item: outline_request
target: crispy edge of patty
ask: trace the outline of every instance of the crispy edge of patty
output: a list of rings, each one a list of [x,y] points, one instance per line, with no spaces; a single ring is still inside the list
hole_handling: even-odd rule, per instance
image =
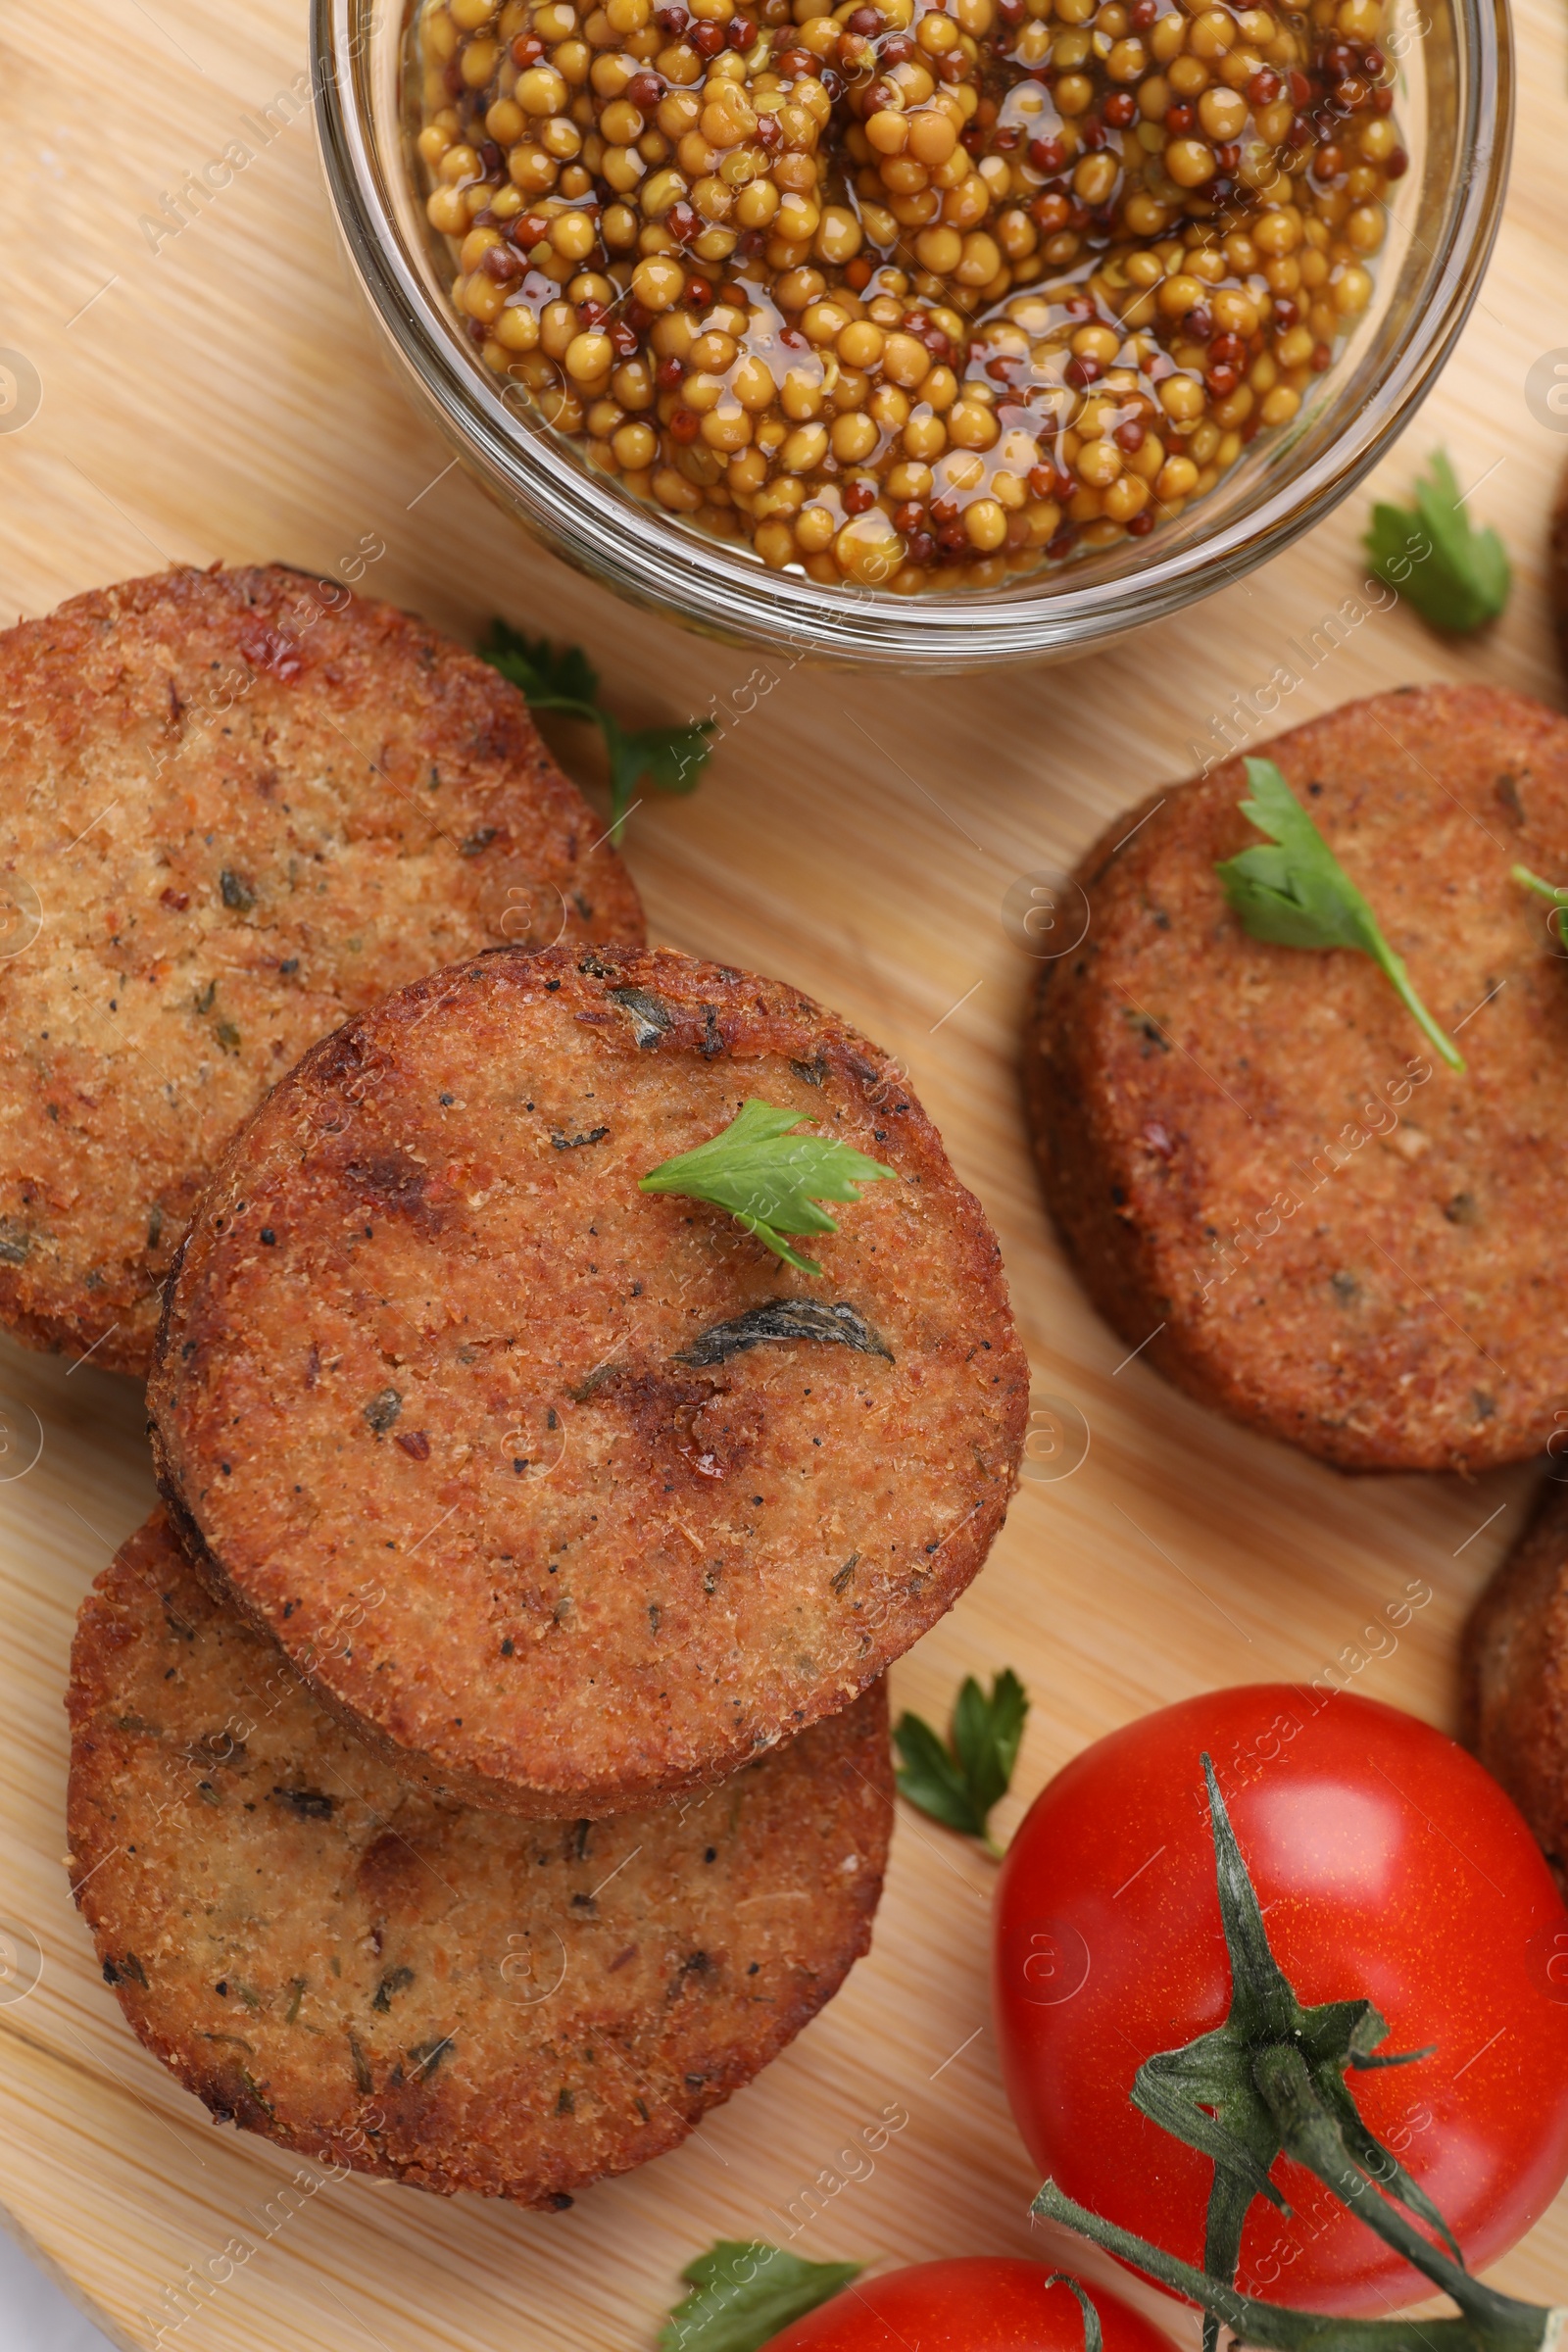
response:
[[[1027,1125],[1048,1209],[1074,1270],[1091,1300],[1120,1338],[1141,1335],[1152,1290],[1152,1269],[1141,1233],[1134,1235],[1104,1207],[1105,1183],[1091,1077],[1072,1050],[1059,977],[1049,962],[1037,974],[1027,1014],[1021,1076]],[[1094,887],[1110,868],[1112,840],[1140,830],[1171,796],[1156,790],[1100,835],[1075,869],[1074,878],[1093,904]],[[1224,1402],[1173,1350],[1159,1349],[1157,1340],[1145,1349],[1168,1377],[1206,1403]]]
[[[115,632],[128,659],[98,699],[100,709],[123,694],[127,666],[135,657],[153,681],[174,679],[160,656],[198,629],[272,693],[289,692],[288,664],[304,644],[311,673],[329,663],[351,667],[355,684],[381,667],[390,682],[442,688],[431,704],[428,742],[449,752],[458,698],[484,765],[486,742],[510,766],[506,790],[547,823],[580,813],[584,840],[603,830],[538,733],[523,696],[493,667],[412,613],[286,564],[228,567],[178,566],[71,598],[51,614],[0,631],[0,719],[9,711],[30,733],[34,753],[81,726],[84,672],[101,659],[106,633]],[[155,1289],[144,1305],[93,1312],[94,1298],[74,1282],[49,1280],[30,1254],[15,1263],[0,1252],[0,1322],[30,1346],[55,1350],[93,1348],[97,1365],[145,1378],[156,1325]],[[568,868],[594,895],[594,916],[582,936],[642,941],[646,926],[638,893],[617,852],[608,841],[596,840]],[[294,615],[283,607],[320,585],[342,600],[317,610],[298,642],[287,634]],[[217,747],[179,761],[179,781],[194,792],[223,764]],[[132,708],[123,714],[128,734],[139,730],[142,715]],[[134,1158],[134,1136],[126,1133],[125,1150]],[[194,1170],[198,1188],[210,1170]],[[356,1009],[346,991],[342,1010]]]
[[[466,1740],[416,1739],[406,1721],[397,1740],[330,1684],[306,1636],[245,1586],[201,1519],[192,1495],[221,1451],[224,1407],[218,1399],[193,1422],[184,1410],[180,1374],[183,1317],[214,1239],[205,1218],[194,1223],[168,1288],[149,1394],[153,1452],[161,1494],[202,1578],[280,1645],[327,1708],[405,1776],[469,1804],[552,1818],[566,1804],[585,1816],[612,1813],[711,1785],[737,1771],[756,1748],[737,1735],[694,1767],[541,1789],[520,1771],[503,1778],[476,1763]],[[852,1690],[818,1684],[816,1704],[776,1727],[786,1737],[851,1701],[949,1609],[984,1563],[1016,1486],[1028,1406],[1028,1367],[1014,1331],[1001,1252],[982,1207],[953,1172],[937,1130],[903,1080],[897,1161],[948,1205],[958,1296],[996,1357],[995,1435],[1004,1474],[979,1489],[970,1514],[946,1541],[917,1592],[884,1612]],[[575,1018],[584,978],[593,985],[580,1002],[600,1012],[611,989],[656,994],[672,1016],[668,1040],[710,1059],[717,1037],[732,1050],[766,1051],[805,1060],[822,1051],[853,1085],[868,1093],[884,1083],[892,1064],[847,1024],[785,985],[662,950],[558,948],[528,958],[516,951],[489,951],[484,963],[516,955],[531,980],[556,974],[561,1008]],[[472,959],[422,980],[311,1051],[234,1140],[209,1200],[209,1213],[230,1181],[249,1183],[250,1154],[263,1123],[284,1125],[318,1078],[327,1083],[349,1057],[371,1051],[392,1021],[416,1024],[482,959]],[[210,1348],[220,1345],[221,1311],[203,1297],[201,1310]],[[436,1728],[448,1733],[451,1718],[442,1708]]]
[[[115,1994],[139,2040],[215,2115],[331,2167],[391,2179],[443,2195],[462,2189],[554,2209],[594,2180],[630,2170],[679,2144],[704,2115],[752,2081],[830,2000],[870,1942],[895,1813],[886,1687],[877,1683],[852,1708],[747,1769],[785,1785],[770,1793],[778,1841],[766,1854],[786,1878],[801,1857],[809,1872],[824,1818],[837,1812],[856,1849],[853,1876],[837,1867],[806,1915],[821,1943],[808,1966],[794,1945],[770,1954],[760,1973],[785,1990],[763,1998],[742,1990],[755,1972],[748,1965],[716,2017],[663,1995],[631,2017],[662,2032],[653,2051],[685,2090],[681,2104],[664,2095],[637,2124],[600,2124],[590,2148],[573,2153],[563,2143],[581,2134],[572,2110],[559,2102],[543,2124],[526,2076],[488,2078],[435,2062],[421,2081],[366,2081],[387,2052],[351,2043],[353,2088],[338,2045],[335,2066],[304,2067],[288,2084],[261,2059],[260,2073],[219,2050],[197,2022],[212,2010],[164,1998],[155,1946],[171,1916],[162,1878],[144,1898],[137,1888],[135,1806],[151,1807],[211,1724],[253,1709],[274,1653],[202,1590],[161,1511],[127,1541],[83,1600],[74,1641],[67,1705],[73,1734],[67,1815],[74,1895]],[[170,1692],[159,1617],[168,1609],[170,1633],[196,1658],[215,1619],[254,1657],[253,1672],[237,1673],[231,1647],[181,1695],[185,1716],[154,1749],[120,1720],[138,1693],[166,1708]],[[558,2068],[557,2044],[572,2034],[603,2044],[601,2059],[623,2069],[636,2061],[618,2039],[628,2020],[590,1998],[571,2019],[541,2001],[538,2068]],[[550,1828],[580,1835],[586,1823],[517,1823],[470,1812],[462,1828],[492,1830],[499,1843],[532,1848]],[[343,1842],[340,1887],[371,1868],[385,1837],[360,1850],[326,1819],[318,1831]],[[595,1917],[571,1929],[579,1967],[587,1936],[609,1952],[628,1930]],[[193,1839],[220,1835],[222,1809],[187,1808],[177,1870]],[[621,1835],[685,1832],[684,1809],[615,1824]],[[504,1922],[515,1926],[514,1874],[503,1873]],[[279,1842],[318,1832],[281,1812]],[[696,1999],[709,1999],[714,1963],[703,1952]],[[313,1712],[309,1694],[283,1667],[295,1706]],[[388,1932],[412,1951],[394,1897]],[[669,1936],[669,1925],[656,1909],[647,1934]],[[400,1886],[427,1887],[417,1874],[393,1872]],[[715,1954],[724,1954],[709,1918],[699,1923]],[[400,1781],[387,1790],[393,1805],[409,1796]],[[692,1856],[708,1831],[693,1825]],[[298,1982],[280,1962],[271,1979]],[[426,1816],[423,1836],[451,1806]]]
[[[1541,1489],[1531,1518],[1474,1605],[1461,1638],[1462,1739],[1519,1806],[1560,1882],[1568,1886],[1568,1486],[1548,1477]]]
[[[1256,1348],[1245,1364],[1207,1346],[1196,1349],[1161,1287],[1152,1224],[1129,1225],[1112,1199],[1110,1177],[1125,1157],[1128,1135],[1104,1094],[1102,1072],[1086,1044],[1085,1002],[1105,984],[1094,969],[1081,978],[1048,963],[1040,972],[1025,1032],[1022,1087],[1035,1156],[1052,1220],[1091,1301],[1116,1333],[1188,1396],[1348,1471],[1479,1469],[1526,1457],[1542,1441],[1534,1429],[1499,1444],[1496,1422],[1482,1422],[1474,1442],[1438,1448],[1393,1427],[1395,1413],[1385,1400],[1384,1430],[1367,1435],[1323,1426],[1300,1407],[1304,1391],[1278,1396]],[[1189,858],[1216,806],[1239,804],[1246,791],[1240,755],[1203,776],[1152,795],[1108,825],[1080,861],[1075,876],[1096,913],[1110,900],[1114,922],[1158,856]],[[1354,702],[1250,747],[1247,756],[1271,758],[1283,752],[1303,767],[1324,738],[1338,742],[1350,724],[1368,727],[1372,764],[1391,757],[1391,739],[1374,714],[1385,706],[1391,716],[1418,710],[1462,730],[1501,720],[1525,736],[1555,735],[1558,760],[1568,758],[1568,726],[1560,713],[1530,698],[1487,685],[1402,689]],[[1238,845],[1262,838],[1242,819]],[[1368,962],[1368,986],[1388,987]]]
[[[1568,462],[1560,474],[1549,519],[1546,554],[1547,593],[1551,611],[1560,664],[1568,674]]]

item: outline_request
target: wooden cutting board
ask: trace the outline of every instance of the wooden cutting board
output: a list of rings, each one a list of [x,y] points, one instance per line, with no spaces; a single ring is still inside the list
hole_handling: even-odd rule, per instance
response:
[[[658,940],[789,977],[898,1053],[999,1230],[1039,1390],[1083,1416],[1090,1451],[1073,1477],[1025,1485],[978,1587],[895,1673],[895,1700],[942,1718],[962,1673],[1016,1666],[1036,1701],[1004,1835],[1029,1797],[1082,1744],[1142,1711],[1217,1684],[1319,1673],[1416,1577],[1434,1596],[1356,1688],[1450,1724],[1458,1624],[1525,1510],[1530,1474],[1353,1482],[1198,1410],[1125,1353],[1086,1305],[1047,1226],[1023,1143],[1013,1066],[1030,963],[1003,929],[1001,903],[1016,875],[1067,864],[1106,820],[1159,780],[1182,776],[1233,691],[1263,680],[1358,590],[1365,493],[1286,559],[1180,618],[1080,665],[913,686],[758,663],[627,610],[533,548],[472,487],[384,374],[335,244],[307,119],[257,139],[261,111],[306,68],[304,0],[5,0],[0,46],[7,223],[0,263],[0,341],[37,373],[38,413],[0,436],[0,613],[39,614],[74,591],[177,562],[283,560],[348,577],[375,547],[364,585],[469,637],[495,612],[589,647],[627,720],[717,715],[717,757],[695,798],[641,806],[627,847]],[[683,2263],[717,2234],[795,2237],[802,2253],[887,2261],[1035,2246],[1025,2209],[1037,2181],[1007,2118],[986,2008],[988,1864],[958,1840],[904,1812],[872,1954],[795,2047],[675,2154],[549,2217],[351,2180],[266,2215],[293,2163],[210,2120],[132,2041],[68,1898],[62,1860],[67,1647],[79,1595],[152,1501],[140,1394],[127,1382],[0,1344],[0,1407],[36,1466],[1,1485],[0,1911],[24,1976],[0,1981],[0,2206],[117,2341],[148,2347],[183,2275],[237,2237],[257,2250],[168,2343],[261,2352],[648,2348]],[[1399,681],[1482,677],[1559,699],[1543,593],[1544,519],[1568,444],[1526,407],[1530,363],[1568,342],[1568,58],[1560,0],[1525,0],[1519,12],[1521,119],[1508,212],[1481,304],[1437,394],[1376,481],[1400,492],[1439,439],[1512,550],[1518,582],[1508,616],[1487,641],[1449,649],[1400,608],[1352,621],[1285,706],[1290,720]],[[152,244],[142,219],[237,136],[261,151],[177,235]],[[1497,2271],[1513,2290],[1560,2300],[1568,2283],[1568,2198]],[[866,2177],[847,2182],[838,2151],[890,2106],[906,2115]],[[562,754],[594,786],[594,747],[564,732]]]

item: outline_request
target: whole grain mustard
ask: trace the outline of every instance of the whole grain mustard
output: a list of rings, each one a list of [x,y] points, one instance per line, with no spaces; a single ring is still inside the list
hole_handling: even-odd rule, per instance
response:
[[[1176,0],[424,0],[413,36],[427,218],[451,248],[452,297],[488,368],[526,386],[546,419],[625,489],[777,569],[900,593],[983,588],[1153,528],[1209,490],[1259,432],[1286,427],[1370,301],[1391,185],[1405,172],[1377,0],[1315,0],[1307,13]]]

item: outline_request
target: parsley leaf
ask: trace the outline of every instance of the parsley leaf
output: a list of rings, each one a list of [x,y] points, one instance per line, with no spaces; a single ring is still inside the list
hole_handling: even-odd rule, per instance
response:
[[[546,638],[531,640],[499,618],[492,621],[489,637],[480,649],[482,658],[521,690],[531,705],[543,709],[563,710],[597,722],[598,675],[579,647],[566,647],[556,653]]]
[[[532,640],[496,618],[480,655],[520,690],[534,709],[559,710],[599,726],[606,744],[610,767],[612,837],[618,843],[623,820],[645,776],[658,790],[686,794],[694,789],[711,753],[707,739],[715,725],[710,718],[675,726],[626,730],[599,701],[599,676],[580,647],[552,648],[547,639]]]
[[[808,1275],[820,1276],[822,1268],[791,1248],[782,1236],[837,1232],[837,1223],[816,1204],[820,1200],[854,1203],[859,1199],[857,1186],[893,1176],[896,1172],[840,1142],[789,1132],[800,1125],[802,1113],[749,1099],[727,1128],[707,1143],[661,1164],[639,1181],[642,1192],[679,1194],[726,1208],[775,1254]]]
[[[1429,478],[1417,481],[1413,511],[1387,504],[1376,504],[1363,543],[1375,573],[1405,595],[1431,626],[1453,633],[1472,633],[1499,615],[1507,604],[1511,583],[1510,565],[1501,538],[1493,528],[1473,529],[1460,498],[1451,464],[1444,450],[1431,454]]]
[[[1251,797],[1239,804],[1244,813],[1271,839],[1269,845],[1258,844],[1215,865],[1230,903],[1250,935],[1272,943],[1304,949],[1350,948],[1365,953],[1375,960],[1434,1047],[1450,1068],[1461,1071],[1466,1067],[1456,1046],[1427,1010],[1411,985],[1403,960],[1390,948],[1364,896],[1354,887],[1274,761],[1250,758],[1245,761]]]
[[[687,2265],[680,2275],[695,2290],[672,2310],[658,2338],[659,2352],[758,2352],[785,2328],[849,2285],[865,2266],[857,2262],[812,2263],[762,2241],[720,2241]]]
[[[1516,864],[1511,869],[1512,877],[1522,885],[1549,902],[1553,910],[1546,918],[1546,928],[1558,941],[1557,954],[1568,948],[1568,934],[1564,930],[1564,918],[1568,913],[1568,887],[1550,885],[1522,864]]]
[[[1558,907],[1568,905],[1568,887],[1551,885],[1536,875],[1528,868],[1521,864],[1515,864],[1511,869],[1512,877],[1530,890],[1553,903]]]
[[[923,1719],[906,1711],[895,1729],[894,1740],[903,1763],[895,1776],[900,1790],[911,1803],[949,1828],[976,1838],[1000,1860],[1002,1850],[989,1834],[989,1814],[1010,1787],[1030,1703],[1019,1678],[1008,1668],[995,1678],[989,1698],[973,1677],[965,1678],[956,1702],[951,1741],[946,1746]]]
[[[609,752],[612,808],[618,824],[644,776],[659,790],[685,795],[694,790],[711,754],[707,738],[715,722],[706,719],[670,727],[653,727],[634,731],[623,729],[607,710],[597,713]]]

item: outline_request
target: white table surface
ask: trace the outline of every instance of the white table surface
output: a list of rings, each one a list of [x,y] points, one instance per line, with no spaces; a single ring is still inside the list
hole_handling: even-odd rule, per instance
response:
[[[0,2352],[111,2352],[109,2341],[43,2273],[6,2231],[0,2228]]]

